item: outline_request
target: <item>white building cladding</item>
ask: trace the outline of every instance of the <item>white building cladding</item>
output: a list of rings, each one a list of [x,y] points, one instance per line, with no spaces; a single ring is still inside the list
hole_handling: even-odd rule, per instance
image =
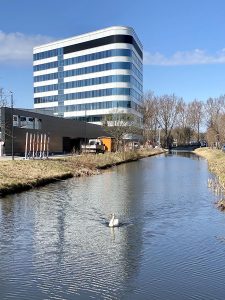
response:
[[[142,45],[139,40],[133,29],[129,27],[125,27],[115,26],[63,40],[35,47],[33,52],[34,86],[34,108],[47,110],[51,110],[57,115],[80,120],[86,120],[89,122],[98,123],[104,120],[105,115],[118,112],[132,113],[137,119],[141,124],[142,116],[139,109],[142,103],[143,89],[142,60],[143,56],[142,51]]]

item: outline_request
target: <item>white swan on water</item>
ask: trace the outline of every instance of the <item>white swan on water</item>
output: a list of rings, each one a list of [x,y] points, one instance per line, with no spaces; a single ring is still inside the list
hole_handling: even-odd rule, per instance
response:
[[[113,212],[112,217],[109,222],[109,227],[118,227],[119,225],[119,220],[117,219],[115,219],[115,215]]]

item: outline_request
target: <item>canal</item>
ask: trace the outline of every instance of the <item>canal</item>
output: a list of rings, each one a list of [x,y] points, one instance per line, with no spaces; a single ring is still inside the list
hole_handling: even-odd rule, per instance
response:
[[[59,300],[80,299],[126,299],[177,300],[194,299],[215,300],[224,299],[225,257],[225,215],[215,208],[216,195],[207,187],[207,179],[212,176],[209,172],[206,161],[192,154],[183,153],[171,155],[162,155],[118,166],[97,176],[81,178],[74,178],[27,192],[0,199],[0,300],[34,300],[55,299]],[[107,226],[109,216],[113,211],[121,222],[121,227],[112,229]]]

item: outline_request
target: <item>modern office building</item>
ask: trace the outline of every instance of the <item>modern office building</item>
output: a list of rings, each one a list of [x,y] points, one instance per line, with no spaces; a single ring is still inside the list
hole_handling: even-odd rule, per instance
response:
[[[99,124],[104,121],[106,115],[124,112],[134,115],[139,125],[142,123],[142,115],[139,110],[142,104],[143,88],[142,57],[143,59],[142,45],[133,29],[129,27],[115,26],[62,40],[35,47],[33,51],[34,96],[34,108],[44,110],[52,110],[55,116],[59,116]]]

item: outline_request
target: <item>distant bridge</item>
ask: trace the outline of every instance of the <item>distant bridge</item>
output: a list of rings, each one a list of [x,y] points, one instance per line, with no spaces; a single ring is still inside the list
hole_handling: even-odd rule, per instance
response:
[[[182,145],[174,146],[170,147],[170,150],[185,151],[194,151],[196,149],[201,147],[201,143],[196,143],[192,144]]]

